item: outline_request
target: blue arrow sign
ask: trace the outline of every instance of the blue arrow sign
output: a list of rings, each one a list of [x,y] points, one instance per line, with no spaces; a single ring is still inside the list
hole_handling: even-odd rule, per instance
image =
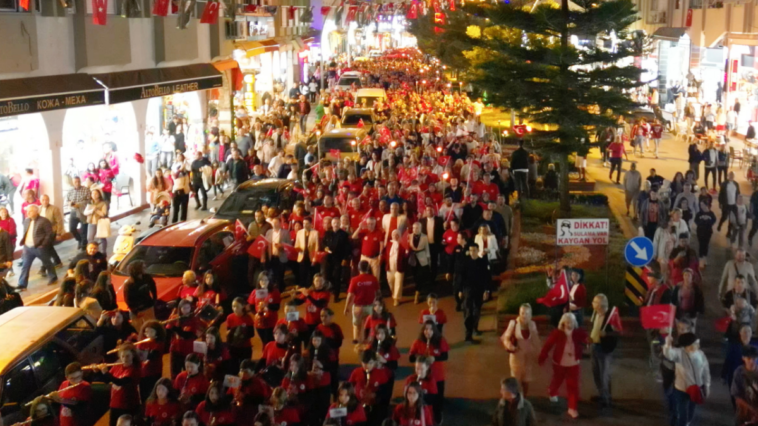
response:
[[[639,236],[629,240],[624,251],[626,261],[631,265],[639,267],[647,265],[652,260],[653,254],[653,242],[648,238],[643,236]]]

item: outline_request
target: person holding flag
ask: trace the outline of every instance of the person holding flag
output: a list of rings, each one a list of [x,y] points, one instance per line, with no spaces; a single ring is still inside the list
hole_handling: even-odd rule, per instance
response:
[[[547,282],[549,289],[548,293],[543,297],[537,299],[537,303],[542,304],[549,308],[550,321],[553,326],[557,327],[563,314],[565,307],[569,301],[569,294],[568,277],[567,272],[569,268],[565,267],[559,271],[556,279],[551,266],[547,272],[548,275]]]
[[[602,407],[607,408],[611,407],[611,383],[610,370],[613,352],[617,344],[617,334],[623,330],[618,310],[615,306],[609,312],[608,299],[604,294],[600,293],[595,296],[592,302],[593,314],[591,319],[592,327],[590,333],[593,377],[599,394],[599,400]]]

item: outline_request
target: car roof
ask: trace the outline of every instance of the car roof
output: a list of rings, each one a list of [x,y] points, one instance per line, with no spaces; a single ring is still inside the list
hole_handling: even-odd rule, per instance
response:
[[[357,91],[355,96],[358,97],[362,96],[373,97],[377,97],[379,96],[386,97],[386,93],[384,89],[378,88],[362,88],[358,90]]]
[[[177,223],[161,229],[142,240],[138,245],[153,246],[193,247],[199,239],[208,234],[228,225],[229,221],[218,219],[203,219],[201,220],[193,220]]]
[[[372,108],[349,108],[344,110],[343,114],[343,118],[347,115],[370,115],[374,112]]]
[[[320,138],[352,138],[357,137],[357,131],[353,128],[342,128],[340,129],[334,129],[330,131],[323,134]]]
[[[277,190],[285,186],[289,183],[294,182],[294,180],[288,179],[270,178],[259,180],[256,181],[250,180],[245,182],[239,185],[235,192],[246,191],[251,191],[255,190],[258,191]]]
[[[54,335],[66,327],[77,318],[84,316],[84,311],[78,308],[64,307],[31,306],[16,308],[0,315],[0,339],[3,343],[3,347],[0,353],[0,374],[4,373],[15,364],[18,360],[28,356],[41,344],[49,340]]]
[[[361,76],[361,72],[357,71],[347,71],[342,74],[340,78],[345,77],[359,77]]]

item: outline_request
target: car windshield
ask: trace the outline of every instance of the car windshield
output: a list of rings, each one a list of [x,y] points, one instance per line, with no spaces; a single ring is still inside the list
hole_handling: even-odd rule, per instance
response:
[[[194,247],[178,247],[137,245],[126,257],[119,265],[116,271],[119,275],[127,275],[128,266],[133,262],[140,261],[144,262],[145,272],[151,275],[161,277],[179,277],[189,268],[193,255]]]
[[[321,151],[322,156],[327,154],[326,153],[331,150],[338,150],[341,152],[354,152],[355,148],[351,144],[351,142],[356,140],[353,138],[322,138],[320,142],[321,144]]]
[[[362,118],[364,124],[369,125],[367,124],[372,124],[372,116],[369,114],[351,114],[345,116],[343,120],[343,125],[357,125]]]
[[[344,77],[339,80],[339,81],[338,85],[343,86],[349,86],[353,84],[357,87],[361,87],[361,82],[359,78],[355,77]]]
[[[375,103],[379,98],[380,97],[361,96],[357,98],[356,102],[356,106],[362,106],[365,99],[366,103],[365,106],[369,107],[373,107]]]
[[[230,194],[229,196],[220,207],[216,215],[225,218],[239,218],[243,216],[253,217],[255,211],[260,209],[263,205],[274,206],[278,206],[278,193],[275,191],[241,191]]]

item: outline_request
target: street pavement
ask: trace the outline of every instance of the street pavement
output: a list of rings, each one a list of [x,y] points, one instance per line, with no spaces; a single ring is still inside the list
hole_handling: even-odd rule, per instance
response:
[[[445,326],[445,335],[451,347],[447,368],[445,425],[487,425],[499,395],[499,381],[509,375],[508,355],[499,342],[494,301],[485,304],[480,327],[484,334],[479,345],[465,345],[462,313],[455,313],[452,297],[448,296],[441,299],[440,306],[447,314],[450,322]],[[589,359],[582,361],[580,419],[574,423],[581,425],[661,425],[667,423],[664,399],[660,384],[656,383],[647,365],[645,337],[639,332],[632,332],[622,337],[613,362],[613,390],[614,406],[612,410],[602,411],[589,399],[596,394]],[[716,289],[722,265],[731,255],[722,232],[714,237],[709,267],[704,273],[707,309],[706,320],[701,322],[698,332],[710,361],[713,380],[713,393],[704,406],[699,407],[695,424],[712,425],[728,425],[734,422],[726,388],[719,379],[722,357],[719,334],[713,329],[712,320],[720,316]],[[413,368],[407,357],[408,349],[419,332],[418,315],[423,306],[408,302],[391,309],[398,321],[398,346],[402,355],[394,391],[396,400],[402,395],[402,384]],[[551,368],[546,366],[535,369],[535,380],[531,386],[529,398],[535,406],[539,424],[556,425],[565,423],[566,400],[562,398],[558,404],[551,404],[546,397]],[[676,171],[686,169],[686,144],[667,137],[663,143],[661,159],[641,158],[637,167],[643,171],[655,166],[664,177],[671,178]],[[597,182],[597,189],[609,196],[612,209],[626,225],[624,229],[633,230],[633,224],[625,218],[623,191],[607,179],[608,170],[602,167],[598,156],[595,152],[589,159],[589,173]],[[358,355],[350,343],[351,328],[349,318],[341,314],[345,301],[331,307],[338,313],[337,320],[347,337],[341,355],[341,375],[343,379],[359,364]],[[52,290],[36,275],[30,284],[30,291],[23,295],[25,299]],[[141,228],[146,229],[147,211],[116,222],[114,228],[141,220]],[[74,256],[74,243],[70,240],[57,246],[64,262]],[[191,200],[189,218],[207,217],[207,212],[196,212]],[[439,282],[437,292],[450,295],[449,285]],[[261,356],[260,342],[255,339],[254,359]],[[743,193],[749,193],[747,185],[743,185]],[[411,300],[411,293],[406,290],[406,299]],[[542,339],[546,337],[546,330],[542,330]],[[217,206],[221,201],[208,204]]]

